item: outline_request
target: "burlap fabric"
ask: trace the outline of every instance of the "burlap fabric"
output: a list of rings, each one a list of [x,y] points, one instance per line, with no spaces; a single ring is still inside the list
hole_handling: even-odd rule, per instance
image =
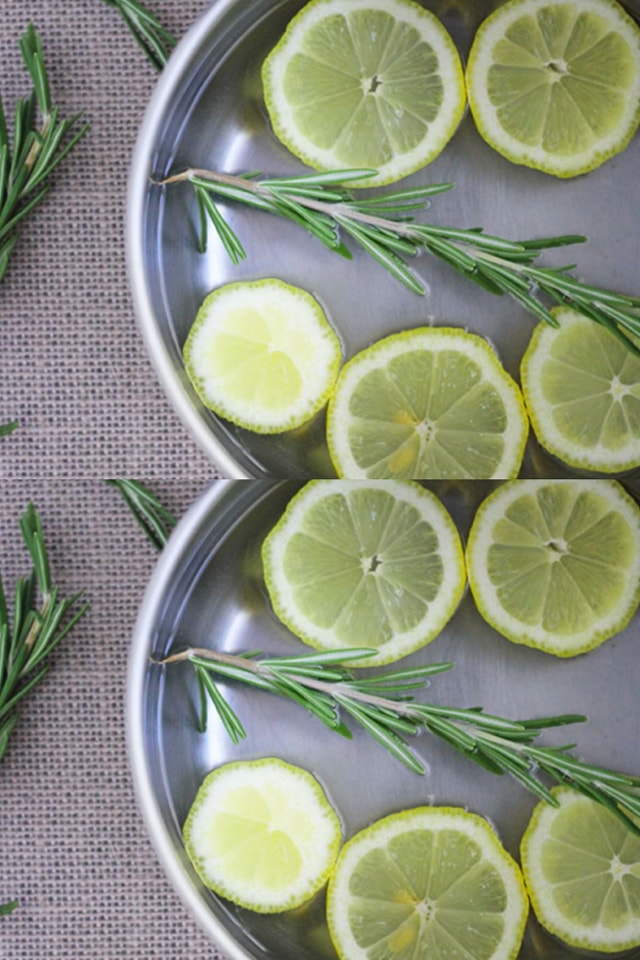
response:
[[[41,514],[56,580],[67,596],[82,588],[91,609],[53,654],[49,674],[25,701],[0,769],[0,904],[16,897],[20,905],[14,913],[0,918],[0,959],[9,960],[216,960],[222,956],[194,923],[158,864],[134,800],[126,751],[124,714],[128,649],[138,607],[157,556],[115,490],[99,480],[36,480],[0,484],[0,569],[7,593],[13,592],[16,576],[28,573],[29,561],[18,530],[18,519],[31,499]],[[154,483],[154,489],[176,516],[181,514],[201,489],[197,481]]]
[[[0,423],[18,418],[20,430],[0,440],[0,567],[7,593],[30,565],[16,524],[29,499],[41,510],[53,567],[64,591],[84,590],[92,610],[54,655],[49,675],[25,703],[0,770],[0,903],[17,897],[20,908],[0,921],[1,960],[158,960],[216,958],[220,955],[187,914],[157,863],[135,805],[125,752],[124,709],[127,653],[134,619],[156,556],[117,495],[100,477],[133,476],[146,480],[178,516],[217,472],[190,438],[160,389],[136,328],[127,284],[123,243],[127,169],[137,130],[156,76],[114,10],[99,0],[4,0],[0,5],[0,89],[8,116],[30,85],[18,51],[18,39],[31,19],[41,35],[55,99],[65,116],[82,109],[92,129],[55,174],[49,196],[25,221],[0,292]],[[205,0],[154,0],[153,9],[176,36],[181,36],[206,5]]]
[[[17,42],[31,19],[41,35],[54,98],[65,117],[82,110],[91,130],[57,170],[43,204],[23,222],[20,239],[0,289],[0,424],[19,419],[20,429],[0,443],[0,478],[131,476],[147,477],[196,476],[205,479],[219,475],[190,437],[160,388],[135,323],[127,281],[123,241],[128,170],[139,124],[157,77],[115,10],[100,0],[1,0],[0,5],[0,92],[10,121],[17,96],[27,95],[30,85]],[[181,36],[207,6],[206,0],[154,0],[149,6],[177,38]]]

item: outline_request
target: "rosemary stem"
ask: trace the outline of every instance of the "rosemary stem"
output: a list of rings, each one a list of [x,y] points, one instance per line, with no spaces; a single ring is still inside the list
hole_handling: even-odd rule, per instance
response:
[[[295,679],[299,685],[340,701],[346,697],[351,700],[421,723],[427,718],[444,716],[450,724],[461,730],[466,730],[476,738],[499,745],[511,745],[513,741],[504,739],[494,733],[487,732],[486,723],[495,722],[497,727],[515,732],[524,731],[526,726],[515,721],[488,717],[485,724],[473,723],[475,715],[484,719],[487,715],[469,710],[437,706],[417,705],[413,702],[387,698],[360,688],[343,680],[333,682],[296,672]],[[277,673],[265,662],[212,649],[191,647],[155,662],[159,665],[167,665],[179,662],[203,661],[233,667],[258,677],[272,680]],[[557,718],[559,724],[583,722],[586,718],[580,714]],[[518,750],[526,754],[525,745],[518,744]]]
[[[411,705],[386,698],[347,686],[341,682],[328,682],[317,678],[296,673],[296,681],[301,685],[332,697],[348,693],[349,699],[356,700],[384,709],[388,709],[408,717],[412,717],[416,714],[411,712]],[[261,662],[221,651],[202,648],[189,648],[156,662],[160,665],[193,660],[195,658],[236,667],[259,676],[272,678],[274,674],[268,665]]]
[[[210,198],[212,194],[278,215],[306,229],[333,251],[349,258],[351,254],[339,237],[343,231],[405,287],[419,295],[425,295],[425,286],[409,267],[407,259],[424,250],[493,295],[507,294],[537,318],[555,327],[559,323],[540,295],[544,295],[557,305],[569,305],[614,334],[632,353],[640,356],[640,330],[639,299],[589,285],[570,273],[573,267],[536,267],[532,265],[544,250],[585,242],[583,235],[565,235],[518,242],[484,233],[480,228],[459,228],[416,223],[406,213],[424,205],[428,198],[452,187],[448,183],[385,194],[372,200],[357,200],[346,188],[347,183],[361,182],[376,171],[367,170],[340,170],[300,176],[258,179],[256,174],[236,175],[198,168],[190,168],[153,183],[160,186],[189,181],[196,192],[200,217],[199,247],[206,246],[206,213],[233,263],[245,256],[241,243]],[[379,215],[382,211],[392,214],[391,218]]]
[[[205,723],[203,696],[207,691],[222,722],[234,741],[245,734],[239,719],[213,682],[205,678],[204,670],[278,694],[304,707],[333,730],[349,738],[351,733],[338,716],[341,708],[392,755],[415,773],[424,773],[423,765],[410,749],[403,736],[426,730],[477,764],[495,774],[509,773],[534,795],[552,804],[555,798],[540,778],[541,773],[560,783],[566,783],[612,811],[630,829],[640,836],[640,827],[635,818],[640,816],[640,778],[589,764],[569,752],[575,746],[554,747],[536,746],[536,742],[545,729],[583,722],[587,717],[573,714],[516,721],[485,713],[481,708],[462,708],[412,702],[406,692],[415,688],[430,675],[449,668],[452,664],[437,664],[386,674],[386,688],[394,692],[394,699],[371,692],[344,667],[344,663],[375,654],[375,650],[361,648],[298,656],[256,659],[256,652],[238,655],[220,651],[192,647],[154,662],[161,665],[190,661],[197,672],[200,701],[200,727]]]
[[[332,217],[340,216],[381,229],[389,230],[393,233],[411,239],[418,240],[418,234],[410,223],[403,223],[364,212],[348,204],[340,202],[328,202],[296,193],[295,199],[299,205],[317,212],[327,214]],[[262,198],[270,199],[274,196],[269,187],[259,181],[224,173],[198,168],[190,168],[160,181],[152,181],[159,186],[182,182],[189,182],[194,178],[236,188]]]
[[[24,649],[29,653],[32,649],[41,631],[43,622],[45,622],[50,609],[50,595],[46,595],[43,599],[42,607],[37,618],[33,622],[24,641]]]
[[[24,166],[29,173],[32,170],[42,149],[43,143],[47,136],[50,127],[51,119],[50,113],[43,117],[42,127],[38,138],[34,139],[28,154],[24,162]]]

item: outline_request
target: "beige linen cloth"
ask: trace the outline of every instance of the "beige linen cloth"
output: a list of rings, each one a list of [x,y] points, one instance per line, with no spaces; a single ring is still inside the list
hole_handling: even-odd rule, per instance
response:
[[[82,109],[91,130],[55,174],[45,202],[26,219],[0,291],[0,424],[18,418],[20,429],[0,442],[0,571],[8,596],[29,567],[17,521],[31,499],[41,513],[54,571],[65,593],[83,589],[92,609],[54,654],[49,675],[25,702],[0,770],[0,904],[17,897],[20,907],[10,916],[0,917],[0,960],[216,960],[221,956],[192,920],[159,866],[134,801],[125,746],[124,709],[128,650],[136,613],[157,556],[117,494],[101,477],[140,477],[179,516],[217,472],[188,435],[159,386],[137,330],[127,283],[123,244],[127,173],[137,130],[157,77],[116,12],[101,0],[2,0],[0,7],[0,92],[10,119],[17,98],[31,89],[17,43],[31,19],[42,38],[54,99],[66,117]],[[149,6],[178,38],[207,6],[205,0],[154,0]]]
[[[0,959],[10,960],[218,960],[222,956],[198,927],[176,894],[156,858],[135,801],[129,771],[124,720],[128,653],[137,611],[157,557],[115,489],[96,479],[50,480],[40,479],[0,483],[0,572],[8,595],[12,594],[17,576],[29,573],[30,565],[18,528],[18,519],[31,499],[40,512],[56,582],[67,597],[82,589],[91,609],[51,656],[49,675],[26,697],[0,768],[0,904],[16,897],[20,905],[10,916],[0,916]],[[153,489],[173,513],[179,517],[203,488],[191,480],[156,482]]]
[[[17,42],[31,20],[41,36],[53,97],[65,118],[82,110],[91,129],[53,175],[50,192],[40,207],[26,218],[0,290],[0,424],[17,419],[21,429],[0,441],[0,479],[40,476],[61,477],[135,476],[144,477],[198,476],[203,479],[220,476],[189,435],[159,385],[137,329],[126,276],[124,234],[128,172],[137,132],[157,76],[117,12],[101,0],[0,0],[0,91],[11,126],[16,97],[27,95],[31,88]],[[178,39],[207,7],[206,0],[152,0],[147,5]]]

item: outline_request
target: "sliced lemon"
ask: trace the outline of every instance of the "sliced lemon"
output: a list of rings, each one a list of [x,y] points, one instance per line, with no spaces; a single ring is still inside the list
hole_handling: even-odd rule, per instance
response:
[[[432,161],[440,153],[454,133],[462,117],[466,102],[463,72],[455,45],[438,19],[413,0],[312,0],[291,20],[284,35],[266,59],[262,72],[265,100],[275,134],[296,156],[317,169],[366,168],[378,170],[378,176],[352,185],[371,186],[394,182]]]
[[[542,803],[536,807],[522,840],[521,849],[522,867],[533,908],[540,923],[551,933],[574,948],[614,954],[640,945],[640,839],[606,808],[568,787],[556,787],[552,791],[559,806]]]
[[[640,28],[616,0],[508,0],[481,24],[470,51],[466,75],[470,107],[480,134],[495,149],[510,160],[561,177],[571,177],[591,170],[626,147],[640,124]]]
[[[522,388],[533,428],[540,443],[548,452],[572,467],[609,473],[618,473],[640,466],[640,357],[636,356],[609,331],[569,308],[556,308],[553,312],[559,325],[557,329],[543,322],[536,327],[522,360],[521,369]]]
[[[376,658],[352,662],[357,667],[390,663],[428,643],[438,635],[455,611],[465,588],[466,575],[460,537],[450,516],[436,496],[418,484],[404,481],[325,481],[311,481],[289,502],[286,511],[263,543],[263,564],[266,583],[274,611],[293,633],[315,648],[328,650],[355,647],[376,648]]]
[[[627,626],[640,601],[640,508],[615,480],[523,480],[504,484],[486,498],[476,513],[467,542],[467,566],[470,586],[478,609],[486,621],[511,641],[534,647],[565,658],[590,650]]]
[[[426,327],[391,335],[357,354],[342,368],[328,409],[327,432],[330,454],[339,476],[350,478],[481,479],[514,477],[520,469],[528,432],[528,422],[520,390],[504,369],[487,340],[460,329]]]
[[[341,363],[341,344],[320,305],[308,292],[277,279],[268,279],[231,283],[217,289],[204,299],[184,346],[184,360],[187,373],[202,402],[222,417],[255,432],[274,433],[294,429],[311,419],[326,404]]]
[[[331,937],[341,960],[414,960],[418,958],[481,958],[485,960],[509,960],[518,956],[528,912],[528,903],[520,870],[485,819],[458,808],[424,807],[393,814],[360,831],[343,846],[328,886],[327,917]]]
[[[326,882],[338,854],[342,831],[338,817],[317,780],[307,771],[275,758],[231,762],[217,768],[207,776],[199,789],[184,826],[184,837],[187,853],[202,882],[221,896],[256,912],[271,913],[289,910],[309,900]]]

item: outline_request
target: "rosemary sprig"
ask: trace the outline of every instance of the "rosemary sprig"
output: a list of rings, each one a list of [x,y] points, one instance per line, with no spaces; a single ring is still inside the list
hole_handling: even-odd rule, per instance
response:
[[[14,420],[5,424],[0,424],[0,437],[9,435],[15,431],[18,426],[18,420]]]
[[[427,199],[452,188],[452,184],[444,183],[387,193],[371,198],[357,199],[344,185],[375,175],[376,171],[366,169],[337,171],[289,177],[259,179],[255,173],[238,176],[201,169],[189,169],[160,181],[161,186],[188,181],[195,191],[199,215],[199,246],[204,249],[209,219],[234,264],[245,258],[244,248],[211,196],[234,201],[281,216],[305,228],[331,250],[348,258],[352,256],[341,238],[345,233],[398,280],[415,293],[424,294],[424,287],[406,262],[423,250],[448,264],[452,269],[495,295],[509,295],[540,320],[558,326],[542,294],[553,304],[567,304],[614,333],[631,351],[640,356],[640,348],[634,338],[640,338],[640,298],[589,285],[572,274],[573,266],[542,267],[535,264],[543,250],[586,241],[585,237],[575,235],[516,241],[486,234],[479,228],[465,229],[414,223],[412,213],[423,207]]]
[[[58,587],[52,584],[49,562],[40,519],[34,505],[30,504],[20,520],[21,533],[32,562],[32,571],[28,577],[19,579],[15,587],[13,614],[11,619],[3,583],[0,577],[0,760],[5,752],[10,735],[17,721],[16,709],[24,697],[36,686],[48,670],[47,659],[54,649],[85,613],[87,605],[78,605],[81,597],[80,593],[68,598],[62,598]]]
[[[172,515],[162,504],[157,497],[140,482],[132,479],[107,479],[106,483],[118,489],[134,517],[141,527],[152,544],[159,550],[163,548],[176,521]]]
[[[36,207],[48,191],[46,180],[89,128],[87,124],[77,128],[81,112],[68,119],[61,119],[58,107],[52,106],[50,89],[40,39],[33,25],[31,23],[20,40],[20,49],[33,86],[32,95],[18,100],[14,116],[13,135],[10,139],[4,107],[0,97],[0,282],[4,274],[17,240],[16,229],[22,219]]]
[[[639,836],[640,828],[632,818],[640,818],[640,778],[583,762],[571,752],[575,744],[558,747],[537,746],[538,739],[545,729],[586,721],[582,715],[564,715],[514,721],[486,713],[480,708],[460,708],[414,702],[412,692],[423,687],[427,678],[450,669],[452,663],[437,663],[359,679],[344,665],[352,660],[376,654],[374,650],[354,649],[289,657],[266,657],[257,653],[237,655],[207,649],[191,648],[159,661],[165,665],[187,660],[196,671],[199,693],[199,715],[201,729],[206,723],[207,696],[234,744],[247,736],[241,722],[211,677],[215,675],[274,693],[301,705],[329,728],[347,737],[352,737],[340,714],[346,713],[390,753],[415,773],[424,774],[424,767],[405,740],[425,729],[477,764],[497,775],[508,773],[537,797],[555,805],[556,801],[539,774],[544,774],[554,782],[567,784],[611,810]]]
[[[176,42],[175,38],[147,8],[137,0],[104,0],[105,3],[119,11],[132,34],[152,65],[159,71],[163,69]]]

